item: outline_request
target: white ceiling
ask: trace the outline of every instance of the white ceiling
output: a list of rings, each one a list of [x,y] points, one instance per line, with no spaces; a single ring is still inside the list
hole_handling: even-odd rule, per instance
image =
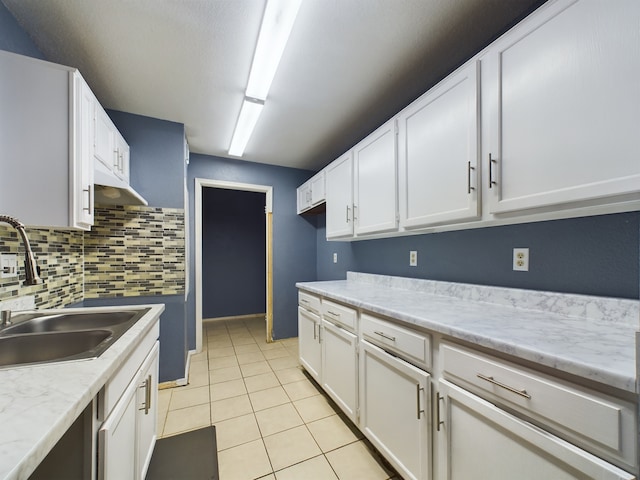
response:
[[[320,169],[352,146],[490,42],[543,0],[304,0],[263,111],[243,158],[250,161],[315,170]],[[226,156],[246,85],[265,0],[2,0],[50,61],[78,67],[104,107],[185,124],[191,152]]]

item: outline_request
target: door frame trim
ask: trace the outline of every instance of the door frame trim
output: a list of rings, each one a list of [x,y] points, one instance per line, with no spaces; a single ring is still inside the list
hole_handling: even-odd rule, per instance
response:
[[[266,338],[267,342],[272,342],[273,316],[273,299],[272,244],[272,224],[273,186],[223,181],[201,178],[195,178],[195,284],[196,289],[195,293],[196,339],[196,352],[202,351],[202,257],[202,198],[203,188],[217,188],[253,192],[265,193],[266,251]]]

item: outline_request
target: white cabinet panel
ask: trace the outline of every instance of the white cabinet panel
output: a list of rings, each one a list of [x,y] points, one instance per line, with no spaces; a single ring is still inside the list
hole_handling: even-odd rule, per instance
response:
[[[147,470],[150,463],[157,436],[157,414],[159,355],[159,342],[157,342],[142,367],[138,377],[137,400],[136,404],[137,408],[136,423],[137,436],[136,443],[136,478],[140,480],[145,480]]]
[[[110,119],[97,100],[94,103],[94,120],[95,124],[94,129],[95,133],[94,142],[94,153],[95,157],[108,171],[112,171],[115,165],[115,128]]]
[[[474,60],[450,76],[400,113],[398,118],[399,128],[399,179],[401,227],[412,228],[479,218],[478,189],[479,93],[479,62]]]
[[[640,192],[640,142],[637,134],[640,130],[640,14],[640,3],[635,0],[620,0],[609,2],[563,0],[551,5],[523,22],[490,47],[486,63],[491,73],[489,86],[496,92],[496,100],[491,106],[491,144],[490,177],[487,181],[491,200],[491,213],[497,213],[583,202],[607,203],[609,197]]]
[[[353,152],[354,174],[354,196],[353,215],[355,223],[355,234],[360,235],[377,233],[396,230],[398,225],[397,200],[397,152],[396,119],[391,119],[354,147]]]
[[[437,436],[445,447],[439,457],[446,480],[465,480],[472,478],[499,480],[507,479],[534,480],[547,479],[562,480],[567,479],[632,480],[636,477],[613,466],[535,426],[519,419],[466,391],[442,379],[438,387],[441,418],[435,419],[438,425]]]
[[[299,362],[317,382],[321,382],[322,355],[322,351],[320,342],[321,328],[319,316],[299,306],[298,311],[298,327],[299,349]]]
[[[87,116],[87,86],[77,70],[0,50],[0,106],[0,143],[2,150],[0,161],[0,210],[17,218],[28,226],[89,229],[93,222],[93,216],[89,208],[92,203],[92,156],[90,138],[91,130]]]
[[[98,480],[120,480],[134,477],[136,458],[136,396],[137,384],[132,383],[102,426],[99,431]]]
[[[351,237],[353,233],[353,174],[352,151],[349,151],[327,167],[326,174],[326,235],[327,239],[333,239],[347,237]]]
[[[323,320],[322,347],[322,386],[344,412],[353,422],[357,424],[358,386],[357,345],[357,336],[341,328],[330,322]]]
[[[360,341],[360,428],[375,447],[379,449],[405,479],[431,479],[430,406],[430,375],[423,371],[389,354],[365,341]]]

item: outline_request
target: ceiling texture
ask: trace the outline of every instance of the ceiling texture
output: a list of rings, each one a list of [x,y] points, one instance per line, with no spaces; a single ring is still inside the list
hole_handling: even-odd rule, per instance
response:
[[[263,111],[242,160],[306,169],[318,170],[342,154],[545,1],[541,0],[303,0]],[[266,0],[1,0],[50,61],[78,68],[104,107],[184,124],[191,152],[225,157],[227,152],[243,98]]]

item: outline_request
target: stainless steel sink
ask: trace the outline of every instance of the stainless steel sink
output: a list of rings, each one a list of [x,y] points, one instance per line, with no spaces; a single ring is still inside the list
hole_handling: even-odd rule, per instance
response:
[[[34,316],[30,315],[28,319],[23,320],[19,316],[15,321],[19,322],[2,330],[1,334],[14,334],[52,332],[82,330],[108,328],[121,326],[135,318],[140,311],[116,311],[114,312],[92,313],[71,313],[47,315],[38,315]]]
[[[76,312],[54,313],[40,312],[18,315],[12,318],[14,324],[0,329],[0,367],[94,358],[99,356],[143,316],[147,313],[148,309],[126,310],[102,312]]]
[[[15,335],[0,337],[0,366],[45,362],[86,358],[85,353],[92,351],[111,336],[112,332],[108,330],[87,330],[81,331],[47,334]]]

